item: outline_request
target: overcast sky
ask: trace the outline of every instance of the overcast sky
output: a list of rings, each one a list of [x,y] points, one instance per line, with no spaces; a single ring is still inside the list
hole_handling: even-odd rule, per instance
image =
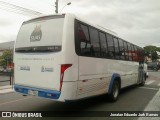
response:
[[[62,14],[68,12],[73,13],[86,20],[95,24],[97,24],[105,27],[117,33],[119,37],[136,44],[141,46],[152,45],[160,46],[160,0],[59,0],[59,11],[61,11],[62,7],[69,2],[73,3],[69,6],[67,6],[62,10]],[[34,16],[29,16],[11,12],[6,9],[0,4],[0,42],[4,42],[11,41],[15,40],[20,27],[23,21],[26,20],[30,19]],[[55,0],[0,0],[6,2],[19,6],[46,14],[51,14],[55,13],[55,9],[54,4]]]

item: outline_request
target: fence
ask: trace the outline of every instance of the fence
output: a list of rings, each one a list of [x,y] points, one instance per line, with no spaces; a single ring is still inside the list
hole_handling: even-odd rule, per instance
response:
[[[13,85],[13,71],[9,72],[0,72],[0,79],[1,77],[0,82],[0,86],[4,86],[3,85],[2,83],[9,82],[9,85]]]

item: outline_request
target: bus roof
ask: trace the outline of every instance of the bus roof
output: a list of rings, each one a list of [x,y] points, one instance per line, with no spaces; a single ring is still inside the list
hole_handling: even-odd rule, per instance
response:
[[[117,36],[119,35],[117,33],[106,28],[102,26],[94,24],[95,23],[87,22],[87,20],[85,20],[78,16],[74,14],[70,13],[63,13],[61,14],[53,14],[47,15],[43,16],[45,15],[37,17],[26,21],[22,24],[25,24],[27,22],[41,18],[43,19],[41,20],[45,19],[45,17],[59,16],[63,16],[61,15],[65,16],[68,15],[66,16],[70,16],[76,19],[89,25],[93,27],[98,28],[98,29],[108,33],[116,37],[121,39],[134,45],[142,49],[143,49],[143,48],[137,45],[135,45],[135,44],[123,39]]]

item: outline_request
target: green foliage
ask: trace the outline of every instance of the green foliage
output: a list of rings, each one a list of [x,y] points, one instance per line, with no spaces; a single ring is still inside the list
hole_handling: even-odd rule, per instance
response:
[[[6,50],[4,51],[2,56],[0,56],[0,66],[7,66],[7,64],[11,64],[13,59],[13,54],[11,50]]]
[[[156,47],[156,46],[149,45],[149,46],[144,47],[145,55],[151,57],[152,59],[152,61],[157,60],[159,57],[157,53],[157,51],[160,52],[160,47]]]
[[[144,47],[144,50],[148,52],[157,51],[159,51],[160,53],[160,47],[158,47],[150,45],[151,46],[148,46]]]

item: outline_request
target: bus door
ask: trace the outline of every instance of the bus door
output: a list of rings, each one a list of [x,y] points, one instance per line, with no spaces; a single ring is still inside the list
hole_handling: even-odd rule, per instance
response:
[[[141,83],[143,84],[144,80],[145,82],[144,73],[144,63],[143,62],[139,62],[138,73],[138,84],[142,84]]]

